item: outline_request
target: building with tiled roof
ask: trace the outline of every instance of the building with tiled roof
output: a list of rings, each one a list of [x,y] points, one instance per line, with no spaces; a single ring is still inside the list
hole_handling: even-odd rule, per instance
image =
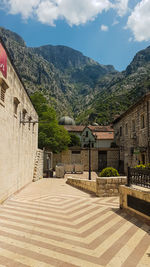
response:
[[[65,164],[68,163],[72,164],[73,163],[80,163],[84,165],[84,170],[88,170],[89,166],[89,146],[90,144],[91,154],[91,166],[92,170],[96,171],[101,170],[107,166],[111,166],[118,169],[118,165],[119,153],[117,148],[112,147],[112,144],[114,140],[114,131],[111,125],[107,126],[91,125],[87,126],[81,125],[64,125],[64,127],[69,133],[73,133],[79,136],[81,141],[81,147],[70,147],[68,151],[61,153],[61,155],[55,155],[54,158],[54,162],[55,160],[54,166],[58,163],[60,162]]]

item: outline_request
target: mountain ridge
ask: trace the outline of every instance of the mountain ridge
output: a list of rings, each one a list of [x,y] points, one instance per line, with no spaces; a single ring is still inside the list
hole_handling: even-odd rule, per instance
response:
[[[77,123],[81,124],[96,122],[100,124],[106,124],[111,122],[115,116],[120,114],[126,110],[129,106],[133,104],[144,94],[150,90],[150,46],[138,52],[124,71],[120,72],[116,71],[112,65],[103,65],[85,56],[80,52],[69,47],[58,45],[59,46],[47,45],[36,47],[27,47],[23,39],[17,34],[3,28],[0,28],[0,33],[10,54],[27,89],[30,95],[36,91],[41,91],[46,97],[49,102],[56,110],[58,116],[67,115],[74,117]]]

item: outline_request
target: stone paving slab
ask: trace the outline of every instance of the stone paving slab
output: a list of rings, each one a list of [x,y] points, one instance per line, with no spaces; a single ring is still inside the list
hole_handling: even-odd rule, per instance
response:
[[[0,266],[21,267],[31,266],[36,267],[60,266],[65,267],[99,267],[103,266],[116,267],[136,267],[150,266],[150,244],[149,227],[139,221],[135,218],[120,211],[117,197],[103,198],[98,198],[77,189],[66,184],[64,179],[43,179],[35,183],[30,184],[20,192],[9,199],[0,207]]]

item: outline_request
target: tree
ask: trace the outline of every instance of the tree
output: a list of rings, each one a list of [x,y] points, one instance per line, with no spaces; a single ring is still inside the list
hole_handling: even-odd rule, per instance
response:
[[[48,103],[46,99],[43,95],[42,93],[36,92],[31,97],[32,101],[39,116],[39,122],[40,120],[39,127],[39,138],[38,140],[39,148],[43,148],[44,146],[46,149],[50,149],[53,152],[58,153],[62,151],[67,149],[69,144],[70,144],[70,137],[68,133],[64,128],[63,126],[58,125],[58,122],[56,117],[56,113],[54,109],[48,105]]]
[[[70,144],[69,145],[70,147],[75,146],[81,146],[81,142],[79,137],[75,134],[73,133],[69,133],[70,137],[71,141],[70,139]]]

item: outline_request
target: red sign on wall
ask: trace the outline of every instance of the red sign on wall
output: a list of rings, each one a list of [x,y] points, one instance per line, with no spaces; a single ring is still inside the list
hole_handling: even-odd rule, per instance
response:
[[[1,43],[0,46],[0,70],[5,78],[7,78],[7,55]]]

